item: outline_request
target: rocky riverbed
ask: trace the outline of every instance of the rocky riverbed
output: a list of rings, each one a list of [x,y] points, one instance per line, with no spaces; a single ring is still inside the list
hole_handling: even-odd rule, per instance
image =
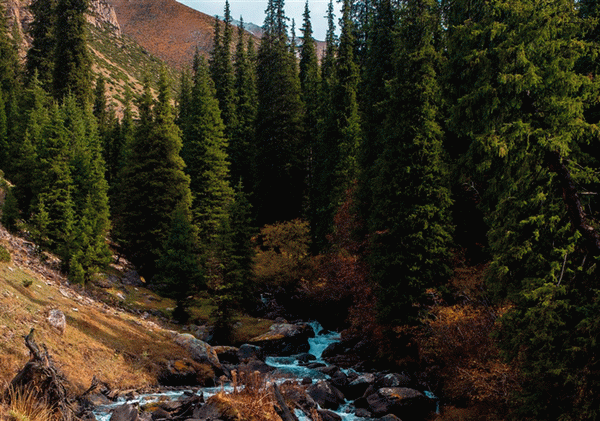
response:
[[[342,368],[330,361],[345,361],[344,347],[336,333],[323,331],[318,323],[275,323],[270,331],[239,347],[214,347],[190,335],[175,334],[174,340],[186,347],[197,362],[210,365],[215,373],[215,385],[208,388],[182,384],[175,388],[154,390],[150,393],[127,391],[119,393],[107,390],[84,398],[81,405],[86,418],[101,421],[176,420],[236,420],[226,406],[216,404],[211,397],[220,392],[233,393],[241,376],[261,376],[263,387],[282,391],[284,402],[278,402],[278,412],[285,421],[314,419],[318,417],[325,421],[382,419],[388,421],[400,419],[406,421],[427,419],[436,409],[437,400],[421,388],[408,373],[363,372],[353,368]],[[285,409],[292,418],[286,420]],[[175,379],[167,379],[173,385]]]

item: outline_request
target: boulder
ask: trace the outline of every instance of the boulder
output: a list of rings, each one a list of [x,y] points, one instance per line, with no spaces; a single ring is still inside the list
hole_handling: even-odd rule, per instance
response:
[[[321,410],[317,410],[317,412],[321,421],[341,421],[342,417],[339,415],[335,413],[328,410],[323,410],[319,409]]]
[[[209,367],[188,359],[180,359],[176,360],[169,360],[159,364],[159,368],[157,378],[159,384],[163,386],[210,386],[214,385],[214,376]]]
[[[214,328],[211,326],[202,325],[204,326],[196,326],[193,331],[195,337],[205,342],[211,342],[214,336]]]
[[[238,366],[238,370],[241,372],[255,373],[253,372],[257,371],[262,374],[267,374],[277,369],[265,363],[264,361],[256,359],[251,359],[246,362]]]
[[[372,415],[367,409],[363,408],[357,408],[355,411],[355,415],[356,417],[365,418],[370,418]]]
[[[62,335],[66,328],[66,318],[64,313],[60,310],[56,309],[49,310],[49,313],[47,319],[49,324],[54,328]]]
[[[322,408],[336,410],[345,400],[343,393],[326,381],[321,381],[312,385],[307,388],[307,394]]]
[[[311,414],[311,411],[317,409],[317,404],[312,397],[307,394],[302,388],[293,387],[284,389],[284,394],[286,401],[291,402],[294,407],[298,408],[308,416]]]
[[[313,361],[317,358],[313,355],[309,353],[300,353],[302,354],[295,355],[294,358],[301,363],[308,363],[309,361]]]
[[[250,344],[260,346],[267,355],[289,356],[306,352],[311,348],[307,339],[315,336],[314,330],[311,326],[305,323],[295,324],[281,323],[277,323],[272,325],[268,332],[254,338],[249,341]]]
[[[360,375],[355,379],[348,384],[345,388],[345,394],[348,399],[353,400],[363,396],[365,392],[369,386],[375,383],[375,375],[371,373],[366,373]]]
[[[139,421],[139,413],[137,407],[131,404],[124,404],[114,409],[111,414],[110,421]]]
[[[430,400],[422,393],[414,389],[403,387],[388,387],[379,389],[378,392],[367,397],[369,408],[375,417],[381,417],[388,414],[393,414],[401,418],[419,420],[424,419],[435,409],[432,405]]]
[[[205,405],[194,409],[192,418],[198,420],[211,421],[215,420],[228,421],[238,421],[239,417],[238,411],[219,398],[217,394],[208,399]]]
[[[121,281],[123,284],[137,287],[144,286],[145,282],[142,277],[138,274],[138,272],[134,270],[130,270],[125,273],[121,279]]]
[[[220,362],[230,364],[239,364],[240,360],[238,354],[239,349],[237,347],[229,346],[215,346],[214,349]]]
[[[381,387],[408,387],[411,383],[411,378],[407,375],[403,373],[400,374],[396,373],[391,373],[383,376],[379,382],[381,385]]]
[[[220,371],[222,367],[214,348],[207,343],[196,338],[190,334],[176,334],[174,340],[176,343],[188,351],[193,359],[197,362],[202,363],[207,363]]]
[[[330,383],[337,388],[341,390],[345,390],[346,386],[350,383],[346,374],[340,370],[339,370],[332,374],[330,379],[329,380]]]
[[[239,362],[246,362],[252,359],[256,359],[264,361],[265,360],[265,356],[264,352],[261,347],[254,345],[246,344],[242,344],[238,350],[238,354],[237,354]]]

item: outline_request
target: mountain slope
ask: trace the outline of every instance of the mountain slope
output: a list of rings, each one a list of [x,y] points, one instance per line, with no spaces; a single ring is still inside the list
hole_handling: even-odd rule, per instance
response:
[[[207,54],[211,51],[214,25],[214,18],[181,4],[174,0],[106,0],[114,9],[121,29],[123,33],[130,36],[151,53],[164,60],[172,66],[179,69],[191,64],[196,45],[201,53]]]

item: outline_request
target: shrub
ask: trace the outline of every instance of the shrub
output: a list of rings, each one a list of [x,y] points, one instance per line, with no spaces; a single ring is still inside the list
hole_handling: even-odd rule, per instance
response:
[[[9,251],[2,245],[0,245],[0,262],[10,262],[11,260],[11,256]]]
[[[291,221],[264,226],[255,240],[256,246],[256,254],[254,260],[254,276],[260,284],[268,286],[280,286],[287,287],[303,279],[311,277],[313,273],[310,255],[310,230],[308,222],[298,219]]]

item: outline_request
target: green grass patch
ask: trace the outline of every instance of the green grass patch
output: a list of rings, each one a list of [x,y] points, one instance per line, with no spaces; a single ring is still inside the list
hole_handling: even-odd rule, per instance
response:
[[[255,337],[263,334],[267,332],[273,323],[271,320],[256,318],[248,316],[243,316],[239,319],[240,325],[236,329],[234,333],[234,343],[239,345],[247,342],[251,339]]]
[[[0,245],[0,262],[4,262],[7,263],[11,261],[11,256],[9,251],[2,245]]]

